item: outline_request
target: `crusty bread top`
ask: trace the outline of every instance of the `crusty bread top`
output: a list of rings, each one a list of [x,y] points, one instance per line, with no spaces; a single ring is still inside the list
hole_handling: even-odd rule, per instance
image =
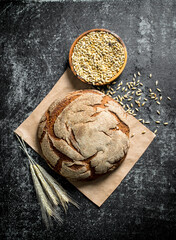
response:
[[[100,92],[95,90],[82,90],[71,93],[61,101],[56,100],[49,108],[42,118],[40,124],[39,123],[38,135],[42,151],[45,158],[52,168],[67,178],[76,179],[84,179],[93,178],[97,175],[103,174],[115,168],[125,157],[129,147],[129,128],[127,124],[126,114],[120,105],[111,98]]]

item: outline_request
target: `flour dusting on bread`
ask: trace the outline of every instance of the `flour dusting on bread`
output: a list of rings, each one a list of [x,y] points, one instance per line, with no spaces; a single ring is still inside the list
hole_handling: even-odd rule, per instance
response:
[[[96,90],[81,90],[69,94],[67,97],[60,101],[55,101],[44,115],[39,125],[38,135],[43,155],[49,164],[55,171],[68,178],[80,180],[83,179],[91,179],[116,169],[124,159],[127,153],[129,146],[129,129],[126,116],[122,107],[110,97]]]

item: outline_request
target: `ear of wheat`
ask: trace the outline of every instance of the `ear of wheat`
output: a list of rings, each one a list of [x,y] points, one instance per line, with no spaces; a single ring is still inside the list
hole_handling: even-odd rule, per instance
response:
[[[66,212],[68,208],[68,204],[71,203],[76,207],[79,208],[78,204],[70,197],[55,179],[45,171],[45,169],[35,162],[35,161],[29,154],[23,139],[22,139],[17,135],[16,135],[20,143],[20,148],[24,151],[28,158],[30,166],[31,173],[34,185],[38,199],[40,204],[42,215],[42,217],[45,223],[47,228],[48,228],[52,226],[52,221],[51,217],[53,217],[57,222],[62,223],[62,219],[60,215],[61,213],[61,208],[58,206],[62,206],[65,211]]]

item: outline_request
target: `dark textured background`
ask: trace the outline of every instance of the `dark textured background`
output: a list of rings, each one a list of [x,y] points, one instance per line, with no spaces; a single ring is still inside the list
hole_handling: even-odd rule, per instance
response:
[[[175,115],[176,103],[175,99],[176,89],[176,0],[154,1],[145,0],[139,1],[121,0],[112,2],[38,3],[22,4],[8,3],[0,5],[0,89],[1,93],[0,100],[1,153],[0,168],[1,190],[0,188],[1,224],[0,239],[133,239],[172,239],[176,238],[176,181],[175,132],[176,124]],[[158,135],[141,158],[116,190],[99,209],[64,179],[52,172],[42,159],[35,153],[31,151],[32,156],[51,173],[80,204],[80,211],[70,206],[67,216],[63,215],[64,223],[59,227],[56,223],[51,231],[47,231],[41,219],[41,215],[30,173],[27,159],[20,150],[13,131],[33,110],[45,96],[63,73],[68,64],[68,55],[71,44],[78,35],[88,29],[101,27],[109,29],[121,36],[127,46],[128,54],[128,63],[123,73],[118,80],[131,79],[134,72],[140,71],[145,91],[154,86],[154,82],[157,78],[163,95],[162,105],[158,107],[162,113],[159,119],[170,122],[166,128],[161,124],[158,130]],[[153,131],[156,127],[153,121],[157,118],[155,106],[143,108],[139,116],[152,121],[148,127]],[[166,96],[170,96],[173,101],[167,101]],[[147,77],[151,72],[153,76],[151,80]]]

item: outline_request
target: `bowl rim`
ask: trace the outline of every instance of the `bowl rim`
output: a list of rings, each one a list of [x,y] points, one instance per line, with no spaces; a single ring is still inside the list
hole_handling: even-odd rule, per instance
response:
[[[123,71],[126,65],[127,61],[127,50],[125,45],[122,39],[115,33],[109,30],[101,28],[97,28],[95,29],[91,29],[87,31],[86,31],[77,37],[71,46],[69,53],[69,63],[71,70],[76,77],[83,82],[94,86],[98,86],[110,84],[113,81],[118,77],[120,76],[120,75]],[[82,77],[78,75],[74,69],[73,63],[72,62],[72,58],[73,50],[78,41],[84,36],[91,32],[95,32],[96,31],[102,31],[107,32],[111,34],[118,39],[118,40],[122,45],[124,49],[125,56],[125,60],[123,65],[121,69],[118,72],[118,73],[111,78],[110,78],[108,82],[104,83],[97,83],[93,84],[90,82],[88,82],[82,78]]]

